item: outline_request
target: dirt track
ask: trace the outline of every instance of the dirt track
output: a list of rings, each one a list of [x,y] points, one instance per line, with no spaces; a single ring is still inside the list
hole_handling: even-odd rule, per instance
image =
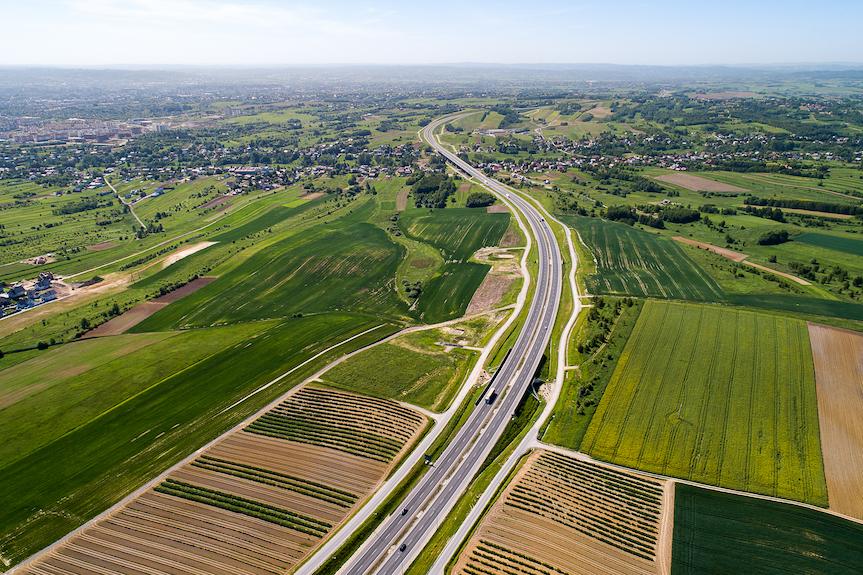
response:
[[[748,266],[782,277],[799,284],[805,286],[812,285],[809,281],[785,272],[782,272],[754,262],[748,261],[749,255],[715,245],[694,240],[680,236],[673,236],[674,240],[691,246],[706,250],[726,258],[737,263],[742,263]]]
[[[816,384],[821,442],[830,509],[851,516],[863,519],[863,334],[809,323],[809,332],[816,374]]]

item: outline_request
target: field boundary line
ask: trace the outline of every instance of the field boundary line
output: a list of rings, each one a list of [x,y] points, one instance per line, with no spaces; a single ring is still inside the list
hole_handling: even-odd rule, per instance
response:
[[[385,322],[352,336],[345,340],[339,342],[323,350],[275,378],[269,382],[261,386],[234,403],[219,412],[220,415],[234,408],[260,392],[265,390],[277,383],[295,371],[320,357],[325,354],[342,345],[387,325]],[[340,359],[344,360],[344,357]]]
[[[539,440],[534,440],[531,449],[544,449],[587,462],[596,464],[612,469],[638,474],[656,479],[687,485],[708,490],[795,506],[827,514],[859,524],[863,526],[863,518],[852,517],[830,509],[803,502],[767,495],[744,491],[707,484],[687,479],[679,478],[642,470],[596,459],[585,453],[560,446],[543,442]]]

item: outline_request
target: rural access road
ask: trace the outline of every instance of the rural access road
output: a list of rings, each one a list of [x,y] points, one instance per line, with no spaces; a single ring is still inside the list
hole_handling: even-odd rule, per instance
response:
[[[417,556],[466,489],[506,427],[519,403],[531,384],[551,336],[562,294],[562,258],[554,234],[542,214],[529,202],[478,170],[442,146],[434,136],[434,131],[454,116],[448,116],[432,122],[423,129],[423,138],[461,172],[474,179],[522,214],[536,240],[538,269],[535,291],[520,333],[510,352],[495,374],[483,401],[478,405],[438,459],[398,507],[341,569],[340,573],[355,575],[375,573],[387,575],[403,572]]]
[[[138,216],[134,211],[131,203],[126,202],[124,198],[120,195],[108,179],[103,177],[103,180],[113,192],[121,203],[127,208],[131,214],[138,222],[142,228],[146,229],[146,225],[144,223]]]

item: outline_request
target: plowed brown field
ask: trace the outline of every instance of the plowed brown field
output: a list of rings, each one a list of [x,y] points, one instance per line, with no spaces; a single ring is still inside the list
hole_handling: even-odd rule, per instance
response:
[[[816,384],[821,442],[830,508],[840,513],[863,519],[863,334],[809,323],[809,332],[816,375]]]
[[[317,547],[374,491],[392,466],[416,440],[426,421],[424,416],[397,403],[325,389],[304,387],[242,430],[230,434],[191,461],[167,474],[157,486],[106,514],[24,567],[22,573],[45,575],[122,574],[266,575],[288,573]],[[268,416],[277,418],[271,427],[252,429]],[[369,442],[369,446],[351,440],[352,434]],[[383,458],[380,450],[385,450],[391,457]]]
[[[600,573],[628,575],[654,574],[658,572],[656,557],[663,498],[663,484],[659,481],[546,451],[538,451],[532,455],[482,521],[457,562],[454,572],[461,575],[507,575],[513,573],[551,573],[563,575],[584,575]]]

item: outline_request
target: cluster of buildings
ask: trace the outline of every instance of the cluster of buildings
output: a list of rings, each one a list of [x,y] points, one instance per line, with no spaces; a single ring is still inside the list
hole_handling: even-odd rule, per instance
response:
[[[54,285],[54,275],[50,272],[41,272],[35,280],[28,282],[20,282],[7,287],[0,282],[0,317],[13,314],[57,299],[58,295]]]
[[[7,141],[18,144],[90,143],[115,145],[145,133],[166,130],[166,124],[149,119],[136,119],[124,121],[87,118],[71,118],[63,120],[47,120],[40,117],[25,117],[3,118],[0,122],[0,141]]]

